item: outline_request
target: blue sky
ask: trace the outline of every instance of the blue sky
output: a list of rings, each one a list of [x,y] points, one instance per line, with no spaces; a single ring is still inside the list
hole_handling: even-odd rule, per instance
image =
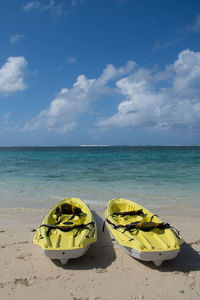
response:
[[[22,0],[1,0],[0,8],[0,145],[67,145],[96,144],[117,145],[121,144],[136,145],[200,145],[200,2],[196,0],[187,1],[157,0],[42,0],[35,1]]]

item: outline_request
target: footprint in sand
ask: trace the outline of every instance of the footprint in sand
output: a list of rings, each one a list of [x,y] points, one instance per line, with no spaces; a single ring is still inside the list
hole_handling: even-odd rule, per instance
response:
[[[15,284],[20,286],[21,285],[28,286],[31,284],[29,282],[30,280],[26,278],[15,278],[14,281]]]
[[[25,258],[29,257],[33,255],[30,253],[25,253],[27,254],[22,254],[16,257],[16,259],[27,259]]]

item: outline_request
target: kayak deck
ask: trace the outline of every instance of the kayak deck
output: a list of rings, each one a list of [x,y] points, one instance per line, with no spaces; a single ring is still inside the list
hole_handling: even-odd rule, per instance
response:
[[[43,250],[50,250],[54,251],[61,250],[71,250],[83,248],[92,243],[96,241],[97,237],[96,223],[90,210],[84,202],[77,198],[66,198],[52,208],[43,220],[35,235],[34,243],[41,246]],[[72,212],[66,213],[62,213],[58,216],[58,208],[67,204],[80,209],[81,213],[82,214],[78,215]]]

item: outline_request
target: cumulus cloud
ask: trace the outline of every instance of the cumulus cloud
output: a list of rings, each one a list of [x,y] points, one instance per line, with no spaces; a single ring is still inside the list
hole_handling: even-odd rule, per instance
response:
[[[180,53],[177,59],[173,64],[168,66],[162,71],[158,71],[146,69],[136,69],[134,73],[117,81],[116,84],[120,93],[126,98],[117,106],[117,112],[108,118],[100,120],[97,125],[104,128],[119,127],[125,127],[144,128],[156,130],[183,129],[189,129],[195,131],[200,125],[200,52],[194,52],[189,50],[185,50]]]
[[[87,79],[84,75],[80,75],[77,80],[74,84],[71,90],[64,88],[60,91],[56,98],[51,102],[49,107],[45,110],[41,111],[37,117],[29,123],[25,125],[24,130],[39,130],[44,129],[51,132],[56,132],[65,133],[72,130],[76,125],[75,121],[76,117],[86,110],[91,99],[92,95],[92,90],[95,80],[91,79]]]
[[[19,91],[26,89],[26,86],[24,82],[25,70],[27,66],[27,62],[24,57],[9,57],[6,63],[1,67],[0,68],[0,93],[3,94],[8,94],[12,92]]]
[[[89,79],[84,75],[80,75],[70,89],[63,88],[50,103],[49,107],[43,110],[34,118],[25,124],[23,131],[40,131],[57,132],[62,134],[72,131],[77,125],[80,115],[89,113],[92,102],[101,100],[104,95],[108,100],[110,96],[117,95],[116,109],[116,113],[112,114],[106,118],[103,116],[93,125],[100,130],[108,130],[111,128],[138,128],[153,131],[166,131],[175,130],[183,131],[198,132],[200,125],[200,52],[194,52],[189,50],[185,50],[180,53],[175,61],[161,70],[157,68],[141,68],[133,61],[128,62],[125,66],[117,68],[111,64],[107,65],[98,78]]]
[[[111,65],[107,65],[98,79],[89,79],[84,75],[78,76],[77,81],[73,85],[71,89],[64,88],[59,92],[57,96],[50,104],[48,108],[40,112],[37,117],[32,120],[26,124],[23,129],[25,131],[36,131],[46,130],[50,132],[55,132],[64,133],[68,132],[72,130],[76,127],[76,120],[78,116],[87,111],[89,104],[99,98],[103,94],[108,92],[108,87],[107,85],[109,81],[128,72],[130,72],[135,64],[132,62],[128,62],[126,66],[118,69]]]
[[[123,67],[121,67],[117,69],[111,64],[108,64],[106,68],[103,71],[100,77],[98,78],[97,83],[99,85],[103,85],[109,82],[110,81],[115,79],[115,78],[126,74],[133,70],[135,68],[136,64],[134,61],[130,61]]]

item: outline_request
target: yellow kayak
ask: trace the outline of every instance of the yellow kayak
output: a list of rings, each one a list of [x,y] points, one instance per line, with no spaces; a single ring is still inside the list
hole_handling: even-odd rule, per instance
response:
[[[114,199],[110,200],[105,212],[105,222],[110,232],[121,247],[130,255],[138,259],[145,261],[153,261],[156,266],[160,266],[164,260],[169,260],[175,258],[180,250],[180,246],[184,241],[180,236],[178,231],[167,223],[163,223],[159,217],[135,202],[125,199]]]
[[[79,198],[66,198],[60,202],[53,207],[44,218],[42,222],[35,235],[33,242],[41,247],[46,255],[51,259],[56,259],[60,260],[62,264],[66,264],[69,259],[79,257],[85,254],[89,247],[92,243],[96,242],[97,238],[97,229],[96,224],[91,211],[87,205]]]

